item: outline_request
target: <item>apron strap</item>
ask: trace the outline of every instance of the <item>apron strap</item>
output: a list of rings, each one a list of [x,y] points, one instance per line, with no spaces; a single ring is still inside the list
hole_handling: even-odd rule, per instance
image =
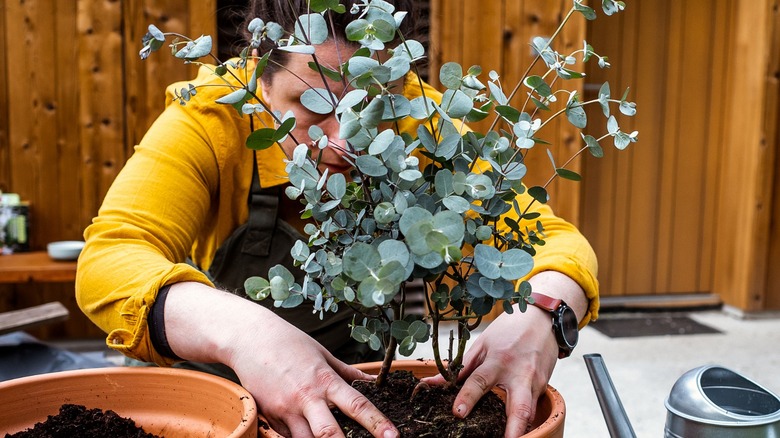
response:
[[[247,236],[243,243],[242,253],[264,257],[269,255],[279,206],[280,187],[263,188],[260,186],[257,165],[256,151],[253,151],[253,170],[252,181],[248,201],[249,214]]]

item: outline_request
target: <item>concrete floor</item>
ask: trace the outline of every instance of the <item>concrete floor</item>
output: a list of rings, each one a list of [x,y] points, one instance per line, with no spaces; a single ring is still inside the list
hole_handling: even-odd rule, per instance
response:
[[[721,310],[687,312],[691,319],[722,331],[717,334],[659,336],[620,338],[609,338],[594,328],[587,327],[581,331],[579,344],[570,358],[559,361],[550,382],[565,398],[567,409],[565,436],[571,438],[609,437],[609,433],[583,357],[587,354],[600,354],[634,431],[639,438],[663,436],[666,417],[664,402],[675,382],[687,371],[705,365],[719,365],[743,375],[776,394],[780,394],[780,315],[751,319]],[[412,357],[427,357],[426,347],[420,347]],[[618,315],[603,314],[603,319]]]

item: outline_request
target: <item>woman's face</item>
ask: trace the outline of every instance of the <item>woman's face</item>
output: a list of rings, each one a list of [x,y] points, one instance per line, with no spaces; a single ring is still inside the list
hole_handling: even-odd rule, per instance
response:
[[[339,126],[333,112],[324,115],[311,112],[301,104],[300,97],[309,87],[324,88],[322,76],[307,65],[312,59],[310,55],[296,54],[289,54],[285,67],[273,73],[271,77],[261,80],[263,97],[272,110],[282,112],[293,111],[296,118],[296,126],[288,137],[281,145],[288,156],[292,156],[293,151],[297,145],[292,137],[302,143],[307,143],[312,151],[312,158],[317,159],[320,149],[310,144],[309,126],[318,125],[329,139],[330,145],[322,150],[322,158],[320,162],[320,172],[329,169],[330,173],[346,173],[351,167],[342,157],[342,149],[347,146],[344,140],[339,139]],[[354,48],[347,46],[343,43],[336,44],[331,39],[317,47],[316,55],[320,64],[337,71],[341,60],[346,59]],[[326,79],[329,89],[337,96],[342,96],[345,88],[343,83]]]

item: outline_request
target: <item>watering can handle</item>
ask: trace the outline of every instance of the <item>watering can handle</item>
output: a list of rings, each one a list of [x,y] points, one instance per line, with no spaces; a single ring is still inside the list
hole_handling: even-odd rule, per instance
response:
[[[583,356],[595,390],[609,433],[612,438],[636,438],[636,435],[615,389],[601,354],[587,354]]]

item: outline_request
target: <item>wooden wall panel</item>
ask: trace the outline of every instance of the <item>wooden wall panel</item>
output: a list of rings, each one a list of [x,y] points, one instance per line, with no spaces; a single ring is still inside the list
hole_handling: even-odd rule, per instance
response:
[[[82,239],[82,232],[96,214],[106,192],[143,133],[163,108],[165,87],[171,82],[195,76],[195,66],[185,66],[165,53],[158,53],[142,64],[138,56],[142,37],[149,23],[187,35],[216,34],[216,1],[168,0],[152,2],[101,0],[16,1],[0,0],[0,174],[0,190],[18,193],[31,204],[31,247],[41,251],[50,241]],[[73,337],[100,336],[101,332],[82,315],[75,302],[74,285],[70,284],[25,284],[0,286],[0,311],[31,306],[49,301],[61,301],[70,309],[71,316],[68,322],[36,330],[34,334],[41,337]]]
[[[720,190],[715,261],[714,290],[721,295],[727,304],[749,311],[765,309],[768,269],[777,269],[777,260],[768,260],[773,179],[777,177],[773,172],[777,145],[768,143],[767,123],[775,123],[767,119],[775,107],[777,96],[768,94],[773,88],[770,67],[774,65],[770,60],[777,57],[777,52],[772,52],[777,11],[777,2],[772,0],[756,1],[737,0],[734,9],[733,55],[730,60],[730,86],[726,91],[729,99],[728,125],[724,140],[730,147],[724,151],[721,179],[729,187]]]
[[[7,37],[7,32],[5,8],[6,0],[0,0],[0,105],[0,192],[5,191],[9,191],[10,183],[10,157],[9,152],[8,106],[4,103],[8,101],[8,88],[9,84],[8,77],[9,62],[5,48]]]
[[[776,153],[774,167],[774,177],[772,211],[772,221],[770,226],[769,239],[768,266],[767,270],[768,276],[765,308],[774,309],[780,309],[780,158]],[[767,93],[768,99],[766,123],[767,145],[780,145],[780,57],[775,56],[770,58],[767,73]],[[770,53],[780,53],[780,0],[774,0],[772,8],[773,31]]]

